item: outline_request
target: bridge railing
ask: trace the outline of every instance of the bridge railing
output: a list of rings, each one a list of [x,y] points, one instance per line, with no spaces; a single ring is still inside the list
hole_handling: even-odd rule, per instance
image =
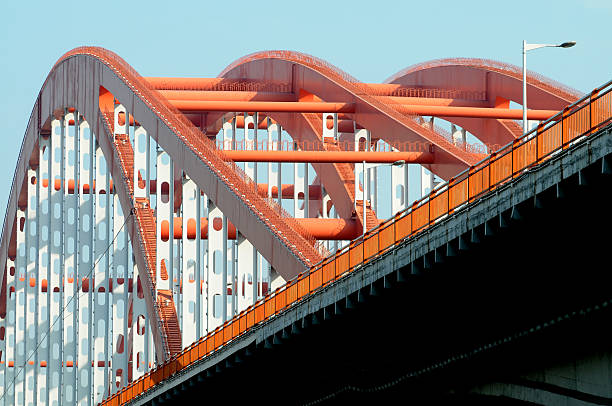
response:
[[[401,243],[418,235],[424,230],[510,180],[519,176],[531,167],[537,165],[602,128],[612,123],[612,80],[563,110],[528,133],[492,154],[487,158],[432,191],[429,195],[355,240],[332,255],[264,297],[233,318],[198,340],[168,361],[140,377],[100,404],[113,406],[126,403],[194,363],[210,355],[255,327],[273,318],[327,285],[336,281]]]

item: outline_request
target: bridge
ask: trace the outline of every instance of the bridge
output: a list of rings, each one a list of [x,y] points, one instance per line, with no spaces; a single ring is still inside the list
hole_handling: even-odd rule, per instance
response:
[[[205,392],[215,399],[311,404],[338,401],[366,401],[396,396],[430,401],[609,404],[612,391],[603,371],[609,370],[605,325],[609,303],[605,237],[609,199],[612,102],[609,82],[585,96],[536,74],[528,74],[529,117],[536,127],[525,135],[516,121],[523,113],[509,104],[522,102],[520,69],[499,62],[473,59],[438,60],[416,65],[391,76],[384,84],[362,83],[324,61],[296,52],[272,51],[251,54],[232,63],[216,78],[144,78],[109,50],[90,47],[72,50],[58,60],[41,89],[28,124],[12,185],[0,247],[0,261],[5,263],[0,300],[0,384],[3,404],[162,404]],[[434,124],[434,117],[451,124],[451,133]]]

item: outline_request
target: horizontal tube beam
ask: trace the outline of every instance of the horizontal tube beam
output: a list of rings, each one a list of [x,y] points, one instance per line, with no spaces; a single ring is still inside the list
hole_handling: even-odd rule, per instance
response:
[[[339,112],[350,113],[354,112],[354,104],[350,103],[310,102],[235,101],[180,100],[168,100],[178,109],[184,111],[213,111],[236,112],[280,112],[313,113],[328,113]],[[497,119],[522,119],[522,109],[516,109],[481,107],[450,106],[446,105],[426,105],[397,103],[392,106],[403,114],[427,116],[448,117],[484,118]],[[527,110],[527,118],[533,120],[545,120],[557,113],[557,110]]]
[[[256,91],[211,91],[189,90],[160,90],[159,93],[169,100],[215,101],[244,101],[281,102],[298,102],[297,97],[291,93],[266,92]],[[450,98],[418,97],[398,96],[379,96],[381,100],[394,104],[422,105],[443,106],[476,107],[486,108],[490,106],[487,101],[470,100]]]
[[[352,240],[361,234],[361,227],[359,221],[352,219],[330,219],[308,218],[296,218],[295,221],[303,227],[317,240]],[[183,229],[186,228],[188,239],[195,239],[197,230],[196,229],[197,224],[194,218],[187,219],[185,226],[182,217],[175,217],[173,224],[173,235],[174,239],[181,239],[183,236]],[[203,217],[200,220],[200,235],[201,239],[208,239],[208,219]],[[169,221],[162,221],[161,226],[161,239],[166,242],[169,238]],[[228,239],[232,240],[236,239],[236,228],[229,220],[227,225],[228,235]]]
[[[298,102],[297,97],[291,93],[260,92],[256,91],[208,91],[186,90],[160,90],[159,92],[165,97],[170,100],[184,100],[207,101],[241,101],[292,102]]]
[[[365,161],[369,163],[393,163],[399,161],[405,161],[405,163],[433,163],[434,159],[433,153],[429,152],[380,152],[374,151],[370,152],[358,151],[276,151],[230,150],[224,150],[223,152],[226,157],[237,162],[271,162],[314,163],[359,163]]]
[[[321,200],[321,185],[309,185],[309,200]],[[290,199],[294,198],[294,190],[295,188],[293,184],[283,184],[281,188],[282,198],[286,198]],[[258,194],[263,197],[268,197],[268,183],[258,183],[257,186]],[[273,186],[271,190],[272,196],[270,197],[277,198],[278,196],[278,186]],[[303,199],[303,195],[299,194],[298,199]]]
[[[261,80],[243,79],[211,78],[160,77],[143,77],[153,88],[160,90],[210,91],[238,92],[260,89],[275,89],[281,92],[291,94],[291,85],[287,83],[270,83]],[[431,99],[448,98],[481,101],[486,96],[479,92],[452,89],[436,88],[422,88],[406,86],[398,84],[370,83],[359,83],[357,84],[363,91],[377,96],[412,97],[421,97]]]
[[[394,106],[400,113],[415,115],[443,117],[489,118],[492,119],[522,119],[524,112],[520,109],[492,108],[472,107],[436,106],[414,105],[399,104]],[[531,120],[545,120],[558,113],[556,110],[527,110],[527,117]]]
[[[330,113],[339,112],[350,113],[354,112],[354,104],[350,103],[307,102],[277,102],[255,101],[213,101],[191,100],[170,100],[168,101],[181,111],[210,111],[233,112],[283,112],[288,113],[292,112],[299,113]]]

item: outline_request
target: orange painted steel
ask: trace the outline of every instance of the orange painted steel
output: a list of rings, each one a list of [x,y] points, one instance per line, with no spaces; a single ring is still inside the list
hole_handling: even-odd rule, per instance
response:
[[[296,102],[300,100],[292,93],[259,92],[257,91],[210,91],[188,90],[159,90],[160,94],[170,100],[214,101],[254,101],[277,102]],[[390,103],[409,105],[438,106],[475,107],[479,107],[486,108],[491,106],[487,101],[450,98],[424,97],[392,96],[379,96],[383,100]],[[125,120],[124,116],[121,116],[118,123],[123,124]]]
[[[289,84],[270,81],[253,80],[245,79],[213,78],[151,77],[143,77],[142,79],[152,88],[158,90],[182,90],[205,91],[236,91],[240,92],[247,91],[264,92],[291,93],[292,89]]]
[[[476,97],[469,95],[453,95],[452,98],[457,98],[486,101],[489,107],[495,106],[508,108],[510,100],[522,104],[522,71],[520,67],[485,59],[463,58],[451,58],[424,62],[407,68],[393,75],[385,81],[387,85],[394,85],[400,89],[416,87],[425,90],[437,92],[437,88],[454,88],[459,83]],[[582,97],[582,92],[576,91],[533,72],[527,72],[527,90],[531,109],[553,109],[559,111]],[[501,119],[475,120],[468,117],[441,117],[459,126],[474,135],[487,145],[493,145],[495,150],[523,135],[522,126],[513,120]],[[448,97],[439,93],[435,96]],[[417,97],[424,97],[420,93]]]
[[[155,233],[155,218],[147,198],[135,198],[134,202],[135,206],[133,213],[138,222],[140,234],[144,248],[145,266],[138,277],[144,285],[153,289],[144,290],[146,299],[151,302],[147,306],[150,316],[156,324],[157,338],[160,342],[159,346],[156,350],[164,360],[179,352],[181,348],[181,334],[172,293],[162,298],[163,293],[158,291],[158,296],[154,297],[154,290],[156,282],[155,269],[156,238]],[[134,155],[128,134],[118,134],[113,137],[115,149],[119,160],[123,178],[127,180],[127,188],[132,195],[135,187],[132,176],[134,172],[133,159]],[[113,125],[109,118],[113,112],[101,111],[100,113],[108,134],[112,134]]]
[[[374,151],[370,152],[360,151],[270,151],[248,150],[225,150],[224,153],[227,158],[237,162],[279,162],[314,163],[360,163],[364,161],[371,163],[393,163],[401,160],[407,163],[413,163],[428,164],[434,162],[434,154],[429,152],[382,152]]]
[[[295,221],[299,224],[313,236],[318,240],[351,240],[357,237],[361,232],[362,228],[359,222],[354,219],[334,219],[312,218],[296,218]],[[174,217],[173,226],[173,235],[174,239],[181,239],[183,236],[183,217]],[[190,217],[187,221],[187,235],[188,239],[196,239],[196,220]],[[167,241],[169,238],[169,222],[165,220],[161,222],[160,231],[162,241]],[[201,239],[208,239],[208,219],[202,216],[200,223]],[[229,220],[227,225],[228,239],[232,240],[236,240],[236,228]]]
[[[476,107],[434,106],[418,105],[411,105],[401,104],[394,107],[401,113],[412,115],[418,115],[442,117],[488,118],[505,119],[521,119],[524,112],[520,109],[492,108]],[[527,109],[527,118],[531,120],[546,120],[558,112],[553,110],[537,110]]]
[[[209,167],[212,171],[231,191],[238,190],[235,194],[239,200],[244,201],[249,212],[249,217],[241,216],[241,218],[257,218],[266,228],[270,232],[279,236],[279,240],[290,253],[304,265],[318,261],[321,257],[316,247],[316,240],[311,237],[305,238],[306,232],[295,232],[300,228],[286,212],[274,202],[270,200],[265,201],[258,196],[256,190],[256,184],[235,164],[224,159],[223,151],[216,151],[214,145],[205,137],[201,137],[201,133],[191,126],[183,116],[162,97],[156,92],[148,90],[148,85],[139,86],[139,91],[150,103],[154,103],[157,114],[172,118],[172,125],[176,132],[178,139],[182,142],[198,156],[202,165]],[[101,53],[105,61],[109,60],[121,68],[124,75],[132,75],[130,81],[138,86],[144,81],[138,76],[119,58],[107,51],[96,48],[79,48],[66,54],[64,58],[74,53],[86,52],[96,54]],[[261,90],[280,91],[277,85],[271,86],[264,84],[255,89],[241,88],[240,81],[220,79],[217,84],[224,82],[238,86],[240,90]],[[293,261],[293,257],[285,256]]]
[[[312,113],[345,112],[349,113],[354,111],[354,106],[350,103],[303,102],[287,102],[235,101],[209,101],[187,100],[168,100],[174,107],[182,111],[209,111],[232,112],[269,112],[298,113]]]
[[[418,97],[394,96],[380,96],[380,99],[390,104],[410,105],[419,106],[437,106],[460,107],[474,107],[487,108],[491,107],[489,101],[450,98]]]
[[[96,193],[96,182],[94,179],[92,189],[88,183],[83,184],[82,190],[80,190],[80,183],[78,181],[76,184],[76,188],[79,189],[81,193],[85,194]],[[67,192],[69,194],[75,194],[75,179],[68,179]],[[60,179],[55,179],[53,183],[55,190],[60,190],[62,186]],[[48,187],[49,182],[48,178],[44,178],[41,185],[45,188]],[[109,189],[113,194],[113,182],[111,178],[109,181]],[[104,194],[107,192],[104,190],[100,190],[99,193]]]
[[[172,90],[159,90],[160,94],[170,100],[214,101],[252,101],[275,102],[298,102],[297,97],[291,93],[278,93],[268,92],[246,91],[239,92],[223,91],[206,91]]]
[[[310,200],[321,200],[321,185],[309,185],[309,192],[308,190]],[[281,192],[282,198],[294,198],[294,192],[295,186],[292,184],[283,184],[281,188]],[[269,187],[267,183],[258,183],[257,188],[260,196],[268,196],[268,187]],[[276,198],[278,197],[278,186],[272,186],[271,191],[271,197]],[[303,193],[297,195],[300,200],[304,198]]]
[[[585,139],[599,129],[612,124],[612,85],[611,81],[548,120],[520,139],[511,143],[468,170],[461,173],[426,197],[414,203],[412,207],[400,213],[338,251],[330,257],[314,265],[309,271],[302,273],[248,308],[244,312],[225,323],[223,330],[246,318],[247,329],[239,329],[240,335],[213,347],[209,347],[209,343],[217,342],[217,329],[198,340],[194,345],[207,345],[207,355],[231,341],[249,333],[249,329],[259,323],[265,322],[292,305],[326,285],[333,282],[349,272],[394,248],[397,244],[414,237],[438,221],[511,179],[520,176],[526,168],[536,165],[550,158],[552,154],[567,148],[570,143]],[[123,388],[115,397],[129,392],[132,387],[163,370],[166,365],[161,365]],[[266,303],[270,306],[280,295],[284,295],[284,307],[277,308],[275,312],[262,313]],[[111,404],[113,397],[103,401],[103,405]],[[129,397],[123,401],[128,402],[134,398]],[[199,352],[199,359],[206,357]]]
[[[245,112],[252,112],[259,111],[263,112],[338,113],[354,113],[354,104],[348,103],[316,102],[281,101],[256,101],[234,100],[207,100],[185,99],[169,99],[170,103],[179,110],[195,112],[200,111]],[[413,115],[445,117],[490,118],[513,119],[522,119],[522,110],[514,109],[479,107],[473,107],[414,104],[395,104],[395,100],[389,105],[402,114]],[[531,120],[544,120],[549,118],[557,112],[553,110],[527,110],[527,117]]]

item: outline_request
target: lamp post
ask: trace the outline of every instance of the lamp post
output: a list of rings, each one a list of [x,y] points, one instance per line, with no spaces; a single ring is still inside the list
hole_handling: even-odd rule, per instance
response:
[[[545,47],[557,47],[566,48],[573,47],[576,43],[575,41],[571,41],[558,44],[528,44],[524,39],[523,44],[523,134],[526,134],[528,132],[527,125],[527,98],[526,75],[526,57],[527,51]]]
[[[368,190],[367,172],[368,169],[372,169],[381,166],[388,165],[395,166],[399,166],[405,164],[405,160],[399,160],[392,163],[386,163],[374,165],[367,166],[365,161],[362,162],[363,168],[363,194],[362,198],[363,206],[363,235],[365,235],[367,231],[367,225],[366,217],[367,219],[366,210],[366,199]]]

